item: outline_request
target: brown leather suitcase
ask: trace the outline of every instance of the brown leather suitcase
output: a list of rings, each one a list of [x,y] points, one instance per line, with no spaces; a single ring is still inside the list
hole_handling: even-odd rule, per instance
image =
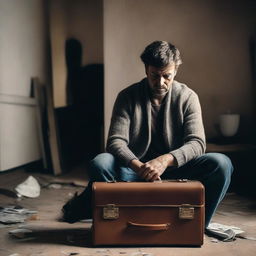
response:
[[[205,212],[204,205],[204,187],[199,181],[177,180],[174,181],[140,182],[118,182],[114,183],[100,182],[93,183],[93,217],[92,238],[94,246],[103,245],[186,245],[200,246],[203,244],[204,228],[204,216]]]

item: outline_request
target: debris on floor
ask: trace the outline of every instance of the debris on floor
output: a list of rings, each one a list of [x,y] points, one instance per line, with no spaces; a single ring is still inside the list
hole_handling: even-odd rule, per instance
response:
[[[10,224],[4,224],[0,223],[0,229],[9,227],[13,226]]]
[[[239,235],[241,234],[237,235],[238,238],[249,240],[254,241],[256,241],[256,237],[248,236],[243,234]]]
[[[29,176],[25,181],[18,185],[15,189],[17,191],[18,195],[19,196],[23,196],[31,198],[34,198],[39,197],[40,193],[40,186],[38,182],[33,176]]]
[[[62,187],[62,185],[60,184],[59,184],[54,183],[50,184],[46,187],[53,189],[61,189]]]
[[[33,231],[29,229],[21,228],[17,228],[19,229],[16,229],[9,231],[9,234],[13,237],[19,239],[19,241],[28,241],[36,239],[37,238],[33,235]]]
[[[208,227],[206,229],[206,233],[207,235],[211,235],[225,242],[227,242],[234,241],[236,238],[236,236],[241,234],[245,232],[238,227],[233,226],[229,226],[217,223],[210,223]],[[212,242],[217,242],[214,240],[212,240]]]
[[[0,207],[0,223],[5,224],[10,224],[21,223],[35,215],[37,212],[38,211],[29,210],[17,205],[12,205],[10,206]]]
[[[84,188],[85,186],[78,183],[78,182],[62,181],[53,181],[49,182],[50,183],[44,185],[45,187],[50,188],[58,188],[62,187],[63,186],[67,186],[80,187]],[[60,187],[58,187],[59,185]]]
[[[54,188],[58,188],[58,186],[56,187],[56,185],[77,187],[85,188],[88,182],[87,181],[79,180],[65,179],[53,177],[46,177],[41,175],[41,176],[38,177],[39,184],[40,184],[42,188]]]
[[[79,253],[75,252],[66,252],[62,251],[61,253],[67,256],[79,255]]]
[[[28,234],[32,233],[33,232],[29,229],[21,228],[17,228],[19,229],[16,229],[9,231],[9,235],[10,234],[16,238],[24,238],[28,236]]]

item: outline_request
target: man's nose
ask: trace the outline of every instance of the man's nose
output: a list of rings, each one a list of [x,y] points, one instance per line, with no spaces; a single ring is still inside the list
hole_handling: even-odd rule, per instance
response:
[[[158,80],[158,84],[159,86],[163,86],[165,81],[164,77],[160,76]]]

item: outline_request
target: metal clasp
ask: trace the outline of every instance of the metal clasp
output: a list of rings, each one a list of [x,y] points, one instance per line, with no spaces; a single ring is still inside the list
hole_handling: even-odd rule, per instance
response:
[[[104,206],[103,211],[103,219],[111,220],[118,219],[119,217],[119,208],[114,204],[106,204],[108,205]]]
[[[192,205],[186,204],[182,204],[179,208],[179,218],[182,219],[194,219],[194,207],[190,206]]]
[[[188,179],[177,179],[178,182],[186,182],[184,183],[188,182]]]

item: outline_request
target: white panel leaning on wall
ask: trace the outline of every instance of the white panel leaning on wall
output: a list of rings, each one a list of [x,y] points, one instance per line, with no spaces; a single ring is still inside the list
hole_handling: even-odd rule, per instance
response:
[[[38,130],[36,119],[36,101],[34,98],[10,95],[0,94],[0,114],[1,118],[0,127],[0,171],[4,171],[10,169],[41,159],[41,154]]]

